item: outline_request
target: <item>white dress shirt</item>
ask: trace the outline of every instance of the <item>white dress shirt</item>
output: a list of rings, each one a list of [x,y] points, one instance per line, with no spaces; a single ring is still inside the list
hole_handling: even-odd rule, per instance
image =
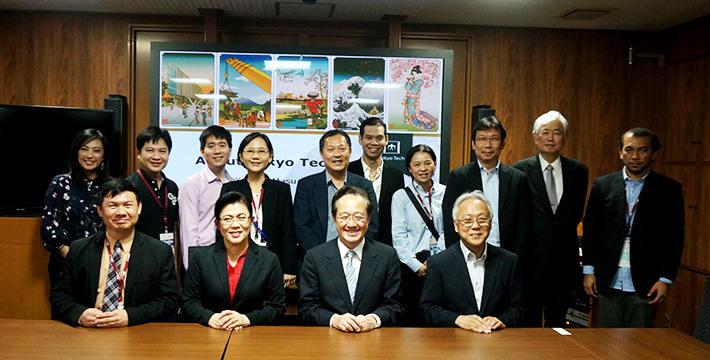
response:
[[[366,179],[371,181],[379,205],[380,200],[380,196],[382,184],[382,174],[383,170],[384,160],[381,160],[380,165],[375,169],[376,173],[373,181],[370,178],[372,169],[364,162],[363,158],[360,159],[363,169],[363,174]]]
[[[553,169],[552,173],[555,182],[555,186],[557,199],[557,205],[561,199],[563,192],[563,178],[561,166],[561,161],[559,155],[556,160],[549,164],[542,156],[538,154],[540,163],[543,176],[543,179],[546,179],[545,172],[548,165],[552,165]]]
[[[459,243],[461,247],[468,271],[469,276],[473,287],[476,302],[479,312],[481,311],[481,305],[485,274],[485,261],[487,257],[487,244],[486,244],[481,258],[477,259],[474,253],[469,250],[464,244],[462,240]]]

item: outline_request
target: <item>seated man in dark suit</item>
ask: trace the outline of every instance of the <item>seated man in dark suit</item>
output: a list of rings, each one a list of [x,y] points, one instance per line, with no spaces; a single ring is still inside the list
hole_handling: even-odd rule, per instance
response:
[[[370,201],[374,206],[372,218],[368,224],[367,237],[376,240],[378,232],[378,217],[376,196],[371,182],[358,175],[348,172],[348,167],[351,151],[351,141],[348,135],[341,130],[330,130],[323,135],[319,141],[320,153],[325,166],[325,170],[299,180],[296,191],[293,210],[294,216],[294,230],[302,255],[311,248],[337,237],[338,233],[334,222],[330,215],[331,209],[331,200],[337,190],[345,185],[355,186],[366,191]]]
[[[396,253],[393,248],[370,239],[365,239],[369,221],[373,214],[374,205],[364,190],[350,186],[343,186],[332,198],[332,216],[338,231],[337,241],[330,241],[315,247],[306,253],[301,278],[299,312],[306,323],[311,325],[330,326],[344,332],[366,332],[382,326],[393,325],[402,314],[400,269]]]
[[[142,208],[137,188],[126,180],[118,179],[105,183],[97,195],[98,213],[105,225],[105,231],[99,231],[96,235],[73,242],[50,298],[56,318],[72,326],[80,325],[86,327],[125,327],[165,319],[177,311],[179,298],[173,253],[169,245],[136,231],[135,226]]]
[[[457,327],[481,333],[490,333],[494,330],[517,325],[522,318],[522,283],[517,256],[507,250],[487,244],[486,240],[491,230],[493,212],[489,203],[481,191],[463,193],[454,203],[453,216],[455,229],[460,238],[459,243],[449,247],[444,251],[429,258],[427,275],[425,281],[419,308],[421,314],[429,324],[444,327]]]

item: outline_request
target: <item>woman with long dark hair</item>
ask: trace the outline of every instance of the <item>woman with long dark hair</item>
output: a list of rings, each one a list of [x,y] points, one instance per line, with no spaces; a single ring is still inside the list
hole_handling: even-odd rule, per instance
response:
[[[102,223],[96,209],[95,196],[103,183],[109,179],[107,164],[107,153],[108,141],[101,131],[94,129],[86,129],[77,134],[72,140],[69,153],[69,173],[55,176],[51,182],[45,196],[45,205],[43,210],[40,235],[44,246],[50,253],[49,271],[51,284],[54,285],[64,258],[68,252],[72,241],[93,235]]]

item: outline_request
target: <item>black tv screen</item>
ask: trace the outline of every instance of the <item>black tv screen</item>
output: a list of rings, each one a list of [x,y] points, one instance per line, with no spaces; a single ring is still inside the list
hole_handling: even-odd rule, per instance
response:
[[[4,105],[0,104],[0,153],[4,154],[3,174],[0,178],[0,187],[3,193],[0,197],[0,214],[6,216],[39,216],[43,207],[45,193],[53,176],[68,172],[68,152],[73,137],[82,130],[92,128],[101,130],[109,140],[109,147],[106,151],[108,159],[109,172],[115,177],[116,171],[111,161],[121,155],[121,146],[110,146],[115,136],[113,128],[114,115],[112,110],[34,106]]]

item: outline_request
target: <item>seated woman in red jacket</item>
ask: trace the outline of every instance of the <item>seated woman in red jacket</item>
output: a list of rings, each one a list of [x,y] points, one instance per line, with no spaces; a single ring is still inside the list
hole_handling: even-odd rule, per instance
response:
[[[281,268],[277,256],[266,249],[254,244],[249,237],[252,220],[252,209],[245,196],[237,192],[229,192],[220,196],[215,205],[215,222],[223,240],[206,247],[196,247],[190,255],[190,263],[183,286],[183,312],[191,320],[216,329],[232,330],[254,325],[271,325],[285,310],[285,295]]]

